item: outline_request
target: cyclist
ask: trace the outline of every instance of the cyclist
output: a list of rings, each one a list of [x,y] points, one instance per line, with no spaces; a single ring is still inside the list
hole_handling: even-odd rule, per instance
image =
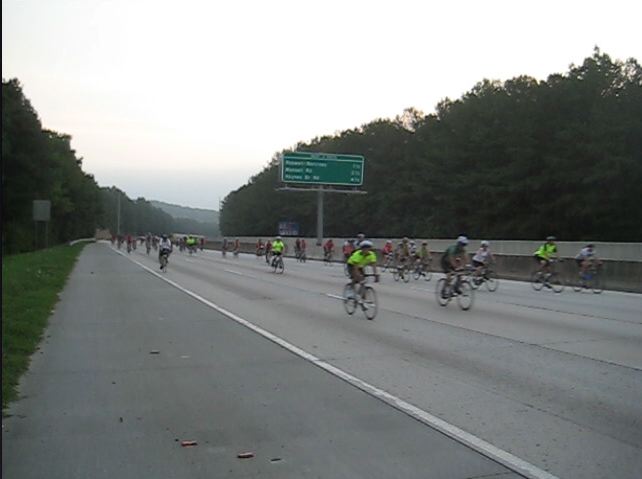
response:
[[[233,250],[233,254],[236,258],[237,257],[240,251],[240,242],[239,238],[235,238]]]
[[[411,255],[410,244],[408,237],[404,237],[398,245],[397,250],[397,267],[405,267],[409,260]]]
[[[264,245],[261,238],[259,238],[256,245],[256,256],[260,256],[263,254],[264,250]]]
[[[163,234],[159,243],[159,254],[158,258],[161,265],[161,271],[163,268],[163,266],[161,258],[164,254],[168,260],[173,248],[171,242],[168,238],[167,235]]]
[[[387,240],[384,246],[381,251],[382,255],[384,259],[388,257],[388,255],[389,255],[393,253],[393,245],[391,240]]]
[[[359,233],[355,241],[355,249],[357,249],[360,247],[360,243],[365,240],[365,234],[361,233]]]
[[[324,260],[327,262],[331,262],[334,251],[334,245],[333,241],[330,237],[325,243],[323,247],[324,251]]]
[[[432,260],[432,254],[428,247],[427,241],[423,241],[417,255],[421,265],[424,270],[428,268]]]
[[[557,247],[555,243],[556,239],[554,236],[548,236],[545,243],[538,248],[534,253],[534,260],[538,263],[539,267],[539,271],[543,271],[550,272],[550,266],[551,260],[557,258]]]
[[[269,239],[266,241],[265,252],[265,259],[267,264],[269,264],[270,259],[272,252],[272,243]]]
[[[490,245],[488,241],[483,240],[480,247],[475,254],[472,259],[473,266],[475,267],[475,275],[480,276],[483,270],[488,266],[490,262],[494,262],[494,257],[489,248]]]
[[[285,248],[285,246],[282,240],[281,236],[276,236],[276,237],[272,243],[271,251],[273,258],[272,263],[274,266],[274,262],[278,256],[282,256],[284,252]]]
[[[354,240],[353,239],[349,239],[344,242],[342,250],[344,255],[344,260],[347,261],[351,255],[355,250],[354,244]]]
[[[373,250],[373,245],[371,241],[367,240],[362,240],[359,248],[351,254],[347,261],[352,285],[354,285],[362,282],[364,278],[364,268],[369,265],[372,265],[375,276],[375,282],[378,282],[379,276],[376,268],[377,258],[376,254]]]
[[[599,267],[602,263],[598,258],[595,252],[594,244],[589,244],[582,248],[575,258],[577,264],[579,268],[580,277],[583,277],[587,270],[591,265],[592,263]]]
[[[307,258],[306,252],[307,244],[304,238],[301,238],[299,246],[299,259],[304,262]]]
[[[447,284],[450,284],[452,276],[452,272],[464,265],[467,254],[465,248],[468,243],[468,239],[465,235],[461,235],[457,238],[457,242],[453,245],[449,246],[444,252],[441,259],[441,264],[443,271],[446,275]],[[456,289],[455,292],[460,293]]]

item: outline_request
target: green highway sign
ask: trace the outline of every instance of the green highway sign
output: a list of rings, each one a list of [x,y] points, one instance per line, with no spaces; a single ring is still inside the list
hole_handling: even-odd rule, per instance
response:
[[[363,185],[364,163],[364,157],[357,155],[294,152],[283,154],[281,165],[281,181],[285,183],[292,183],[322,185],[358,186]]]

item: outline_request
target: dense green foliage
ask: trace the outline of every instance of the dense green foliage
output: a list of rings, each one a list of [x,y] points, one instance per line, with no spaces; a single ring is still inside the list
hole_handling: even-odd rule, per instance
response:
[[[3,253],[33,250],[35,230],[32,214],[33,200],[51,200],[51,218],[48,231],[49,243],[54,244],[74,238],[93,236],[96,218],[100,214],[101,206],[98,186],[92,176],[85,173],[81,170],[82,161],[71,148],[69,136],[43,129],[35,111],[23,94],[18,80],[11,80],[2,84],[2,193]],[[44,229],[41,227],[39,245],[44,243]]]
[[[16,388],[20,375],[27,369],[30,357],[39,342],[51,312],[78,256],[85,244],[81,243],[71,246],[60,246],[31,253],[10,255],[3,258],[2,267],[2,405],[4,409],[8,403],[16,397]]]
[[[92,176],[83,172],[82,161],[70,147],[71,136],[43,129],[37,114],[29,101],[24,95],[19,81],[14,79],[2,82],[2,254],[29,251],[45,245],[45,226],[39,223],[37,232],[32,213],[33,200],[51,200],[51,219],[47,227],[48,244],[56,244],[73,239],[93,236],[96,228],[107,228],[116,234],[118,218],[118,197],[120,197],[120,233],[142,234],[150,231],[157,234],[176,232],[200,234],[212,236],[217,233],[216,225],[204,223],[187,218],[173,218],[143,198],[132,200],[123,192],[114,187],[100,188]]]
[[[452,237],[464,232],[473,237],[512,239],[536,239],[552,233],[564,240],[642,241],[642,69],[636,60],[616,61],[596,49],[593,55],[564,74],[553,74],[545,82],[522,76],[504,82],[484,80],[457,101],[443,100],[433,114],[425,116],[410,108],[394,120],[376,120],[361,127],[296,145],[296,151],[361,154],[366,158],[364,189],[368,195],[327,194],[325,201],[325,232],[327,236],[350,236],[361,230],[373,237]],[[278,160],[276,155],[267,167],[243,186],[226,197],[219,222],[224,235],[274,235],[279,220],[299,221],[303,234],[314,235],[316,226],[316,194],[278,191]]]

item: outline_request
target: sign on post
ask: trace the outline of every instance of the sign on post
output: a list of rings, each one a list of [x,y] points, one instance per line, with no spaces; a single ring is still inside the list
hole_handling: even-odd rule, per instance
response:
[[[359,186],[363,185],[364,165],[364,156],[355,155],[297,152],[283,154],[281,168],[281,182],[286,183],[294,183],[316,185]]]
[[[50,221],[51,200],[33,200],[33,220],[37,222],[40,221],[46,222]]]

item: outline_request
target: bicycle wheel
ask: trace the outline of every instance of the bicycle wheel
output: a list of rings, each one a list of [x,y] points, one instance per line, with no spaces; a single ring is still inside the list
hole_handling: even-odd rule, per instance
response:
[[[400,274],[402,279],[404,283],[408,283],[410,281],[411,275],[410,271],[407,269],[403,269]]]
[[[604,289],[602,277],[599,273],[595,272],[589,284],[594,294],[600,294],[603,290]]]
[[[584,280],[581,275],[578,275],[574,280],[572,286],[573,290],[576,292],[581,292],[586,286]]]
[[[535,291],[539,291],[543,288],[544,284],[544,281],[542,273],[540,271],[536,271],[532,273],[531,278],[531,284],[533,288]]]
[[[347,314],[351,315],[355,312],[357,303],[354,293],[354,289],[350,283],[344,286],[343,295],[343,301],[344,307],[347,313]]]
[[[347,261],[344,265],[344,273],[346,277],[350,277],[349,267]]]
[[[445,307],[449,302],[451,298],[450,293],[450,289],[447,283],[446,278],[442,278],[437,281],[436,286],[436,297],[438,302],[440,306]]]
[[[393,272],[393,277],[394,281],[399,281],[400,277],[399,269],[394,269]]]
[[[277,261],[277,263],[275,271],[278,274],[283,274],[284,270],[284,263],[282,258],[280,256]]]
[[[363,291],[362,302],[361,307],[367,319],[373,320],[377,313],[378,307],[376,291],[371,286],[365,286]]]
[[[478,289],[481,285],[483,282],[483,278],[479,277],[476,276],[471,273],[469,281],[472,288],[473,289]]]
[[[550,275],[548,282],[555,293],[560,293],[562,292],[564,288],[564,284],[561,279],[559,275],[559,274],[554,272]]]
[[[424,279],[426,281],[430,281],[432,277],[432,273],[430,270],[426,269],[425,269],[423,273]]]
[[[422,275],[422,272],[420,268],[418,267],[414,269],[413,276],[414,280],[418,280]]]
[[[494,292],[498,289],[499,281],[495,272],[491,270],[487,270],[485,276],[485,283],[486,287],[490,292]]]
[[[461,309],[465,311],[469,310],[471,308],[474,301],[474,291],[471,284],[468,280],[461,280],[459,284],[459,292],[457,295],[457,301]]]

